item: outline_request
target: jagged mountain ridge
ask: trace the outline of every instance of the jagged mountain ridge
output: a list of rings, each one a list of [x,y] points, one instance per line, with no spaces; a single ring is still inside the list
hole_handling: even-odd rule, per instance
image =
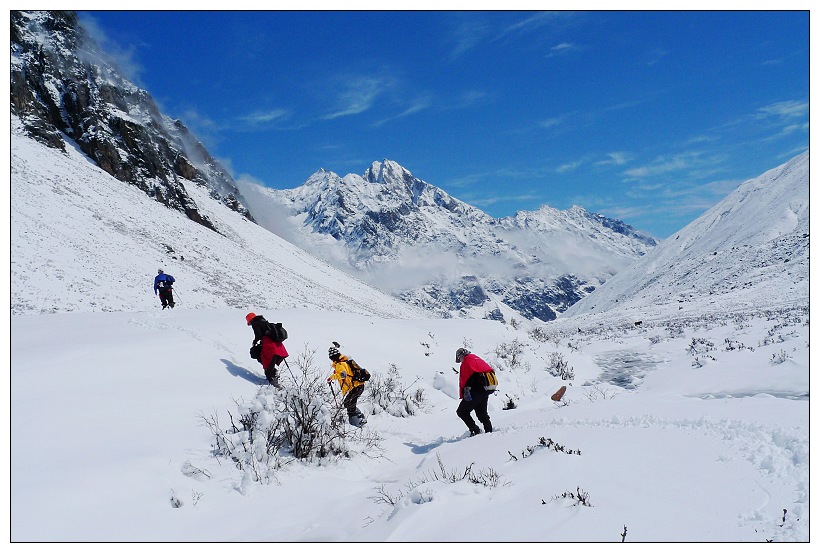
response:
[[[587,294],[620,269],[655,247],[657,240],[621,222],[590,213],[578,206],[563,211],[545,206],[535,212],[519,212],[516,216],[497,219],[416,177],[394,160],[373,162],[361,175],[349,174],[343,177],[321,168],[298,187],[285,190],[254,190],[252,203],[254,213],[284,208],[284,216],[277,219],[280,233],[283,218],[290,223],[290,232],[300,244],[321,256],[346,265],[377,286],[387,289],[413,304],[446,316],[474,316],[504,319],[515,316],[548,321]]]
[[[28,134],[48,146],[66,152],[65,137],[75,141],[82,151],[107,172],[119,180],[133,184],[164,205],[184,213],[194,221],[215,230],[213,223],[203,214],[185,187],[186,182],[204,186],[225,205],[252,220],[252,216],[228,171],[213,158],[182,122],[161,114],[150,94],[123,77],[111,59],[103,52],[80,24],[76,13],[55,11],[11,11],[11,113],[19,116]]]
[[[706,297],[719,309],[755,309],[809,304],[809,155],[808,150],[780,166],[742,184],[704,214],[667,240],[652,252],[615,276],[590,296],[573,305],[564,315],[569,316],[599,313],[616,309],[633,312],[636,317],[667,304],[677,304],[682,311],[693,301]]]
[[[229,325],[246,326],[244,315],[249,310],[275,317],[278,310],[289,309],[344,312],[394,318],[423,318],[428,315],[338,270],[259,226],[214,198],[205,187],[192,185],[188,187],[202,214],[221,231],[215,232],[152,200],[135,187],[114,178],[88,159],[69,138],[65,152],[47,146],[29,136],[18,117],[11,115],[11,314],[24,315],[76,312],[149,312],[159,325],[164,314],[151,287],[159,266],[176,278],[176,311],[196,318],[198,309],[242,309]]]

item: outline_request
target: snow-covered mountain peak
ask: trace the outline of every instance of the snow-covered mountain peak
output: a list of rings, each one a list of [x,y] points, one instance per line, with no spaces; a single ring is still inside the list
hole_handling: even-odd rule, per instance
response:
[[[568,310],[567,315],[595,313],[614,309],[644,311],[659,305],[676,304],[682,309],[700,298],[707,297],[721,309],[770,305],[776,307],[808,303],[809,231],[809,155],[808,150],[784,164],[742,184],[717,204],[633,265],[612,278],[591,297],[586,298]]]
[[[346,259],[349,267],[368,280],[393,291],[411,302],[447,315],[539,318],[547,321],[623,267],[650,249],[657,242],[622,223],[592,214],[579,207],[564,212],[546,205],[534,212],[519,212],[515,217],[497,219],[420,179],[394,160],[374,161],[361,175],[349,174],[342,178],[330,171],[320,170],[297,188],[253,194],[255,198],[268,197],[278,205],[258,206],[254,209],[276,211],[285,205],[293,228],[287,232],[305,246],[312,242],[328,261]],[[334,238],[336,252],[332,244],[321,236]]]
[[[384,159],[380,162],[375,160],[368,169],[364,172],[363,177],[367,182],[385,184],[403,184],[412,186],[418,180],[413,176],[411,172],[396,162],[388,159]]]

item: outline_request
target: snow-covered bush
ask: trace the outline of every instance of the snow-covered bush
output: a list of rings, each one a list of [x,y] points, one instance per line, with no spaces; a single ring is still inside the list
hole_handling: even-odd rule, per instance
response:
[[[547,370],[552,376],[559,377],[563,380],[574,380],[574,368],[569,366],[560,352],[552,352],[548,361]]]
[[[788,353],[781,349],[779,353],[772,354],[772,356],[770,359],[770,363],[774,365],[780,364],[791,358],[791,357]]]
[[[493,353],[498,364],[511,370],[523,369],[526,373],[531,368],[530,363],[523,358],[525,347],[524,343],[516,338],[509,342],[503,342],[497,345]]]
[[[555,496],[551,499],[554,501],[556,500],[567,499],[571,500],[575,506],[582,506],[593,507],[589,500],[589,493],[579,488],[581,487],[577,487],[575,492],[568,491],[558,496]]]
[[[729,338],[725,338],[724,343],[724,347],[725,351],[733,351],[738,350],[749,349],[750,351],[754,351],[754,348],[750,348],[746,346],[742,343],[738,341]]]
[[[536,327],[527,332],[532,340],[543,343],[552,342],[557,348],[560,343],[561,336],[555,333],[547,331],[544,327]]]
[[[707,339],[703,338],[697,338],[693,337],[687,349],[689,353],[696,356],[699,354],[704,354],[715,349],[714,343]]]
[[[428,403],[424,390],[420,388],[411,391],[412,386],[416,383],[418,379],[409,385],[405,385],[401,378],[399,368],[391,362],[387,376],[375,372],[365,387],[365,396],[370,402],[372,406],[371,414],[376,414],[382,411],[397,417],[405,417],[414,415]]]
[[[670,322],[667,326],[667,331],[671,339],[672,338],[679,338],[685,336],[685,328],[683,324],[679,322]]]
[[[216,414],[210,416],[200,415],[203,421],[213,434],[215,441],[212,452],[215,456],[228,458],[254,482],[268,483],[275,478],[275,472],[288,460],[319,461],[326,458],[350,456],[356,450],[371,453],[378,449],[378,435],[347,426],[345,410],[313,363],[315,351],[306,349],[294,360],[295,377],[282,389],[262,385],[252,400],[244,402],[237,401],[237,417],[229,412],[230,427],[223,429]]]
[[[537,445],[531,446],[527,446],[521,453],[521,459],[524,459],[532,455],[542,449],[550,449],[556,452],[559,452],[571,455],[581,455],[580,449],[576,449],[574,450],[557,443],[550,438],[541,437]],[[508,453],[513,461],[519,461],[518,457],[514,455],[508,449]]]
[[[474,473],[473,462],[463,470],[449,469],[445,466],[438,452],[437,455],[438,469],[427,470],[418,480],[411,480],[404,485],[409,495],[418,495],[420,486],[433,482],[440,482],[452,484],[464,481],[489,488],[494,488],[501,484],[501,475],[491,467]],[[400,489],[394,494],[388,493],[386,484],[382,484],[376,488],[376,495],[369,497],[376,503],[384,503],[395,507],[406,494]],[[422,489],[422,494],[428,497],[427,501],[431,501],[430,492]]]

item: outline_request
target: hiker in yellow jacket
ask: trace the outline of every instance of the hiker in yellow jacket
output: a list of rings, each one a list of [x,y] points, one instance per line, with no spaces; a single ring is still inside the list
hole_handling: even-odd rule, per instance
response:
[[[326,381],[332,386],[332,380],[338,381],[343,397],[343,405],[346,409],[348,414],[350,424],[359,427],[363,425],[367,422],[365,416],[357,407],[357,402],[364,390],[364,381],[353,380],[353,367],[355,362],[339,352],[338,347],[334,346],[329,348],[328,354],[334,372]]]

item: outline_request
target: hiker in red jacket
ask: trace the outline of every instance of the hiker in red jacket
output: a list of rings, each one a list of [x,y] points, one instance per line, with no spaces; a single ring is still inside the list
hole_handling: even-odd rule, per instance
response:
[[[493,369],[484,361],[464,348],[459,348],[456,352],[456,362],[460,363],[459,380],[459,396],[461,400],[456,412],[459,417],[464,421],[470,432],[470,437],[482,433],[470,413],[474,410],[479,421],[483,424],[485,432],[493,432],[491,421],[487,411],[487,405],[489,396],[492,392],[486,390],[487,380],[486,373],[494,373]]]
[[[279,381],[277,368],[282,362],[289,355],[283,343],[275,341],[269,336],[267,331],[270,323],[262,316],[251,312],[246,315],[246,319],[247,325],[252,327],[254,331],[254,338],[251,349],[251,357],[258,360],[262,366],[266,377],[269,383],[275,387],[281,388]]]

